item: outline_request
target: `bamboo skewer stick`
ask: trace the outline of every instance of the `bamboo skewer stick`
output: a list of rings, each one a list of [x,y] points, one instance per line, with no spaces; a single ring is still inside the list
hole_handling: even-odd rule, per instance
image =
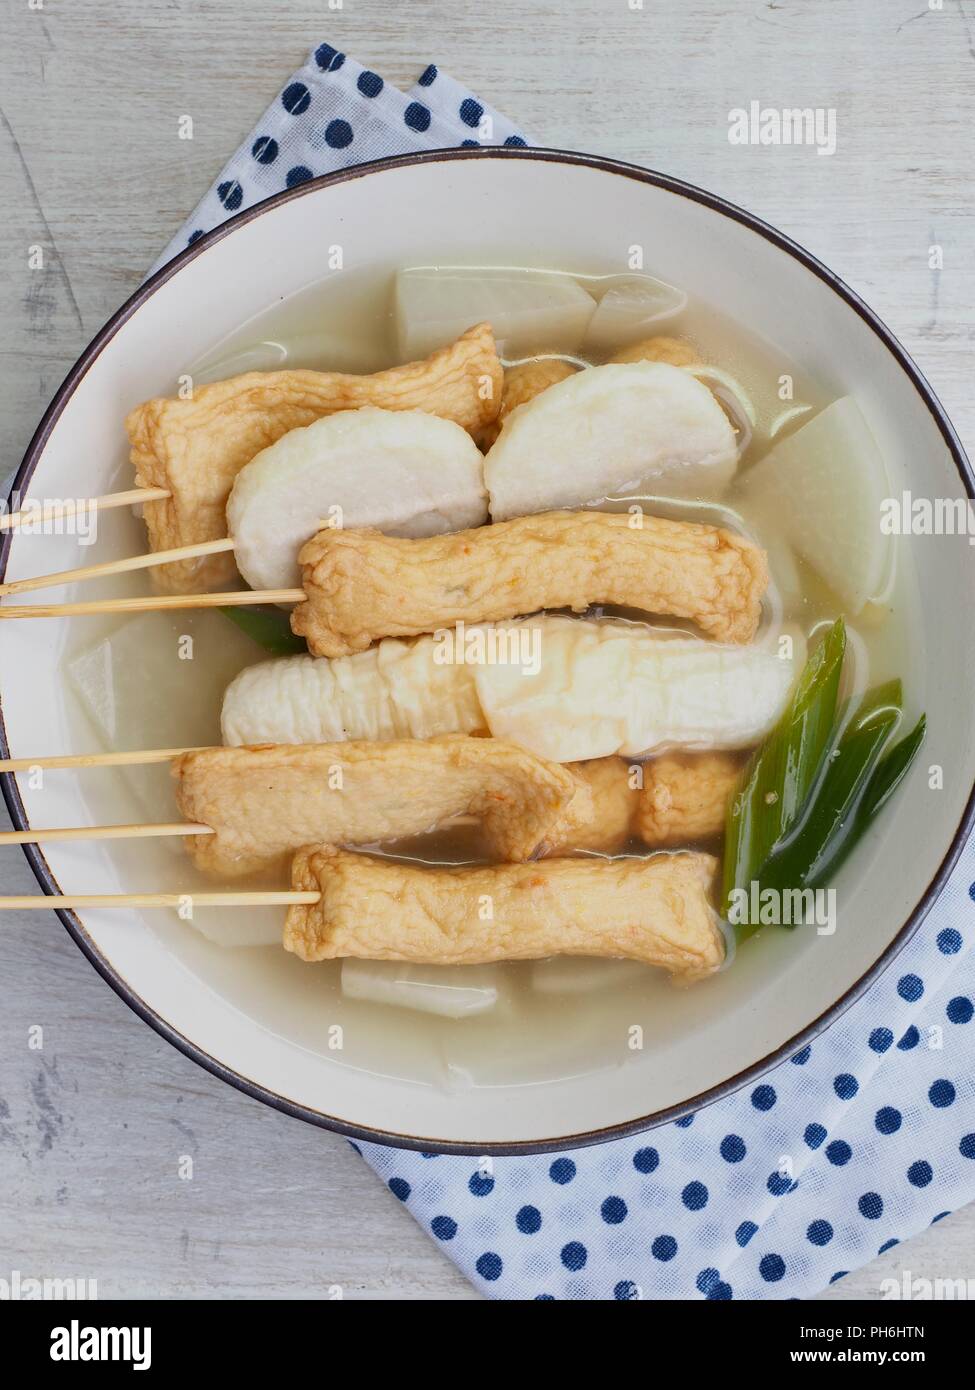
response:
[[[155,595],[144,597],[111,599],[50,605],[28,605],[16,604],[0,606],[0,620],[18,618],[40,618],[115,613],[176,610],[251,605],[297,603],[305,600],[306,594],[301,588],[270,590],[243,590],[226,592],[179,595]]]
[[[203,824],[174,822],[153,824],[123,824],[104,826],[88,826],[7,831],[0,832],[0,845],[102,839],[128,839],[179,836],[206,835],[215,833],[211,826]]]
[[[19,580],[0,585],[0,595],[19,593],[143,569],[234,550],[235,542],[232,537],[212,540],[84,567]],[[333,528],[330,521],[320,518],[316,520],[317,530]],[[143,491],[156,491],[168,496],[164,489]],[[19,512],[13,516],[27,515]]]
[[[313,905],[320,901],[321,894],[313,891],[306,892],[297,890],[263,891],[235,891],[175,894],[171,893],[120,894],[22,895],[0,896],[0,910],[43,908],[89,908],[107,907],[180,908],[190,902],[193,907]]]
[[[156,764],[172,760],[184,754],[203,751],[203,746],[90,754],[56,755],[32,758],[26,757],[0,760],[0,773],[23,771],[75,768],[106,767]]]
[[[234,550],[234,541],[229,537],[157,552],[134,556],[78,568],[9,582],[0,585],[0,595],[13,594],[91,579],[105,577],[177,561]]]
[[[93,510],[106,510],[166,499],[172,495],[168,488],[141,488],[84,499],[66,499],[57,503],[45,505],[39,508],[25,507],[17,512],[0,515],[0,532],[18,528],[25,524],[34,524]]]

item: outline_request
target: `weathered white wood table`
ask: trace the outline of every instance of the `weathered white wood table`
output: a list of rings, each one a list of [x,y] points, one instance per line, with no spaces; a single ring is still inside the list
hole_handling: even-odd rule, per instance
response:
[[[517,120],[541,143],[613,154],[664,170],[724,194],[796,237],[864,295],[912,351],[968,440],[974,440],[975,282],[972,163],[975,150],[975,0],[697,0],[694,5],[632,0],[412,0],[408,7],[377,0],[175,0],[149,6],[138,0],[4,0],[0,121],[2,473],[15,466],[49,397],[80,349],[132,289],[281,83],[315,43],[326,39],[405,87],[434,59]],[[474,1294],[343,1141],[272,1112],[212,1079],[157,1038],[101,982],[49,913],[0,922],[0,1271],[97,1277],[101,1296],[313,1296],[338,1283],[349,1297],[464,1298]],[[975,1209],[968,1209],[845,1280],[828,1297],[878,1297],[880,1280],[908,1268],[917,1276],[975,1278]],[[754,100],[772,107],[833,107],[837,113],[837,151],[729,145],[728,112]],[[3,892],[29,892],[35,885],[18,850],[0,857]],[[52,272],[27,274],[28,248],[36,243],[52,252]],[[176,1165],[183,1154],[194,1156],[194,1180],[180,1181]],[[193,115],[194,140],[177,139],[178,119]],[[943,247],[944,269],[929,270],[929,246]],[[27,1046],[33,1025],[43,1026],[43,1051]]]

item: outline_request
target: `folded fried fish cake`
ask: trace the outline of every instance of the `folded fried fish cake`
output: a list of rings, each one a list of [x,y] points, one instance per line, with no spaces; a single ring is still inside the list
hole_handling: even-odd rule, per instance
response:
[[[460,623],[492,622],[547,609],[570,608],[579,612],[595,604],[613,604],[694,621],[710,638],[731,643],[748,643],[757,631],[768,572],[764,551],[744,537],[715,526],[644,516],[636,526],[631,515],[596,511],[559,511],[521,517],[486,527],[418,540],[399,539],[371,530],[322,530],[299,553],[306,600],[293,609],[292,626],[315,654],[333,657],[364,650],[377,638],[428,633]]]
[[[742,758],[726,752],[667,754],[648,762],[645,767],[644,781],[633,823],[634,831],[648,844],[664,847],[707,839],[721,833],[724,827],[729,801],[739,781],[742,765]]]
[[[306,962],[347,956],[452,965],[536,959],[562,954],[619,957],[655,965],[688,982],[714,972],[724,959],[724,945],[710,896],[718,865],[710,854],[686,853],[610,860],[552,859],[533,864],[429,868],[345,852],[329,846],[308,846],[297,852],[291,869],[294,890],[320,893],[318,902],[288,908],[283,945]]]
[[[215,833],[187,838],[187,848],[200,868],[224,875],[241,875],[275,864],[310,840],[323,839],[342,844],[370,844],[425,833],[459,814],[479,818],[491,857],[513,860],[530,859],[580,787],[570,772],[505,741],[449,736],[427,740],[205,749],[184,754],[173,763],[178,807],[190,822],[209,825]]]
[[[615,756],[567,765],[590,795],[577,794],[548,836],[546,854],[565,854],[581,851],[618,853],[632,836],[653,849],[678,847],[718,837],[724,829],[729,801],[737,785],[742,767],[742,757],[731,753],[690,752],[666,754],[639,764]]]
[[[579,783],[577,792],[547,837],[546,856],[557,856],[579,851],[614,854],[622,850],[633,833],[632,824],[640,793],[632,783],[631,766],[622,758],[611,756],[567,765]]]

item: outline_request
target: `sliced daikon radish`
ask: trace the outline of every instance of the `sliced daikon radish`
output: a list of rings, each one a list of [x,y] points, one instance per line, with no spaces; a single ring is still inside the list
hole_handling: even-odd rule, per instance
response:
[[[495,1008],[499,998],[500,974],[496,967],[484,966],[453,967],[426,966],[394,961],[376,961],[347,958],[342,963],[341,981],[342,991],[347,998],[408,1009],[455,1019],[471,1017]]]
[[[432,635],[412,643],[387,638],[367,651],[331,660],[302,655],[258,663],[241,672],[225,692],[221,721],[224,743],[233,746],[269,742],[293,744],[363,739],[427,738],[446,733],[474,733],[485,729],[470,665],[438,662],[439,643]]]
[[[64,663],[71,688],[95,729],[100,745],[107,750],[139,745],[151,728],[154,747],[180,746],[211,743],[219,727],[220,687],[252,663],[258,650],[253,641],[214,610],[199,610],[191,614],[151,612],[116,619],[112,629],[94,641],[79,647]],[[169,658],[171,681],[160,680],[159,672]],[[206,660],[187,660],[188,655],[202,656],[205,652]],[[146,660],[147,652],[158,659],[153,663]]]
[[[746,497],[739,499],[739,514],[751,535],[766,552],[771,580],[785,608],[791,610],[800,603],[802,595],[802,581],[795,553],[774,512],[759,500]]]
[[[616,278],[604,292],[590,321],[583,345],[583,350],[596,356],[607,355],[642,339],[658,329],[660,325],[682,312],[687,303],[687,293],[649,275]]]
[[[198,610],[192,613],[150,612],[115,619],[113,628],[77,649],[65,661],[68,690],[93,726],[95,747],[107,751],[148,746],[161,747],[208,745],[218,739],[220,723],[220,688],[256,659],[259,651],[254,642],[216,610]],[[99,812],[108,821],[176,819],[169,765],[122,766],[112,773],[112,780],[124,785],[141,810],[128,807]],[[88,628],[73,629],[80,640]]]
[[[742,483],[743,495],[770,509],[792,545],[855,615],[870,600],[882,596],[888,584],[893,556],[891,537],[881,529],[882,503],[889,494],[889,483],[880,450],[853,397],[838,399],[801,427],[775,444],[765,458],[749,470]]]
[[[196,910],[189,925],[210,941],[225,948],[281,947],[283,916],[281,907],[247,907],[235,912],[219,908],[204,908]]]
[[[738,450],[735,433],[727,416],[708,388],[685,370],[655,361],[597,366],[555,384],[511,414],[485,460],[484,475],[494,521],[534,512],[573,506],[626,491],[675,496],[711,495],[729,482],[737,467]]]
[[[235,541],[236,566],[253,589],[299,587],[299,548],[328,521],[339,527],[373,527],[396,536],[421,537],[481,525],[488,516],[482,478],[483,457],[468,433],[457,423],[418,411],[393,411],[367,407],[358,410],[339,412],[288,433],[258,455],[239,472],[227,505],[228,528]]]
[[[404,361],[422,358],[453,341],[475,323],[490,321],[499,350],[507,358],[541,351],[572,352],[579,346],[596,305],[591,295],[567,274],[513,267],[418,267],[397,271],[394,295],[396,328],[400,358]]]
[[[581,621],[550,615],[511,626],[540,626],[540,659],[535,669],[511,664],[483,665],[476,669],[477,693],[492,735],[510,739],[552,761],[568,762],[617,754],[643,756],[669,748],[735,749],[753,746],[770,730],[781,712],[802,657],[794,648],[787,656],[760,645],[730,646],[620,621]]]
[[[543,994],[580,994],[602,989],[622,987],[647,977],[647,967],[638,962],[623,960],[562,956],[534,962],[531,967],[530,983],[533,990]]]

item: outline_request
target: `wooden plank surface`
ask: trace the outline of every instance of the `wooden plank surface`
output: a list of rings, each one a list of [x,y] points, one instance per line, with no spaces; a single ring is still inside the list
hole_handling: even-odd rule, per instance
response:
[[[623,0],[409,0],[347,0],[338,8],[312,0],[33,0],[4,0],[0,74],[0,407],[0,474],[15,467],[50,396],[81,348],[133,288],[279,86],[314,44],[326,40],[405,87],[433,60],[522,124],[539,143],[617,155],[702,184],[764,217],[818,254],[873,305],[919,361],[966,440],[975,438],[972,385],[975,289],[972,164],[975,151],[975,0],[857,0],[646,0],[642,10]],[[0,922],[0,1239],[5,1267],[97,1278],[101,1296],[316,1296],[339,1284],[347,1297],[450,1299],[476,1296],[342,1140],[272,1112],[209,1077],[155,1036],[103,984],[48,913]],[[836,1285],[827,1298],[879,1297],[880,1280],[909,1267],[916,1277],[975,1278],[975,1209],[969,1208]],[[753,100],[775,107],[835,107],[838,151],[729,145],[728,112]],[[19,852],[6,848],[0,858],[2,892],[31,892],[34,882]],[[38,244],[53,258],[49,275],[27,272],[28,249]],[[194,140],[177,139],[179,117],[193,115]],[[930,246],[943,247],[944,269],[929,269]],[[184,1154],[195,1159],[191,1182],[177,1175]],[[29,1029],[43,1028],[43,1050],[29,1048]]]

